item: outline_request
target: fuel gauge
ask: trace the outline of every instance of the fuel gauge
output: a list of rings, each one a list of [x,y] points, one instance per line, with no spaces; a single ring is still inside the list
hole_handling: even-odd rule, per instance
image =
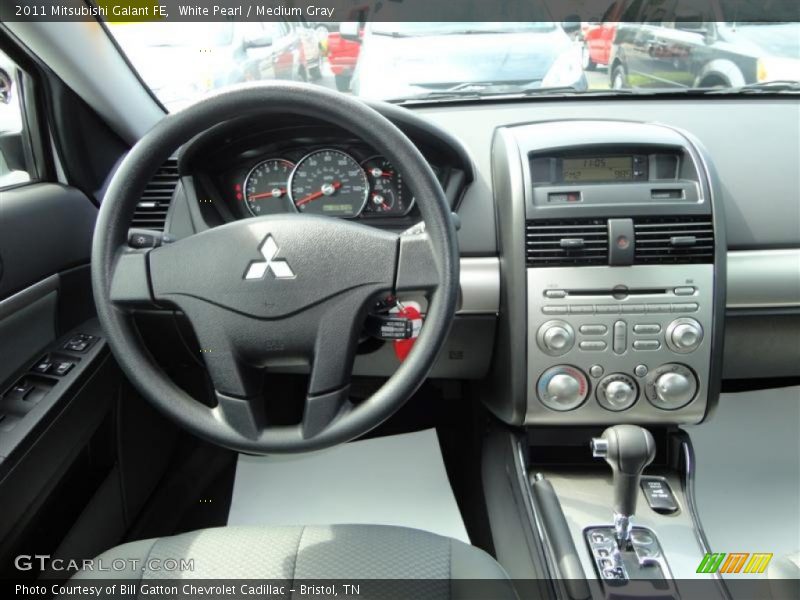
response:
[[[413,206],[414,199],[407,187],[403,183],[401,174],[383,156],[374,156],[365,160],[361,164],[369,180],[370,188],[367,202],[362,214],[367,217],[386,216],[405,216]]]

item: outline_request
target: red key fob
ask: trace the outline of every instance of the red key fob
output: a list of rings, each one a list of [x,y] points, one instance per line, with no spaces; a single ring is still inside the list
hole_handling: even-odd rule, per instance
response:
[[[415,306],[398,306],[397,315],[412,320],[413,328],[412,338],[400,340],[395,340],[393,343],[395,353],[399,361],[403,362],[410,352],[419,334],[423,320],[420,312]]]

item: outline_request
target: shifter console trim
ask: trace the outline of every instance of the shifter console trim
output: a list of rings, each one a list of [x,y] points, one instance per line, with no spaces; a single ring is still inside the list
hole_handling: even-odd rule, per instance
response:
[[[670,590],[674,592],[673,576],[661,546],[656,535],[651,529],[637,526],[632,529],[630,548],[621,550],[617,547],[613,526],[590,526],[583,531],[589,553],[593,560],[597,575],[607,587],[613,587],[617,592],[619,587],[627,585],[636,586],[636,594],[646,594],[649,587],[651,594],[656,593],[660,596],[671,597]],[[637,597],[649,597],[649,594]]]

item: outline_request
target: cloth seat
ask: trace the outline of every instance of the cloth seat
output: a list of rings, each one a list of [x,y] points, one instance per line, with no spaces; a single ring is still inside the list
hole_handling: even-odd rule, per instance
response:
[[[375,525],[332,525],[327,526],[247,527],[233,526],[200,530],[174,536],[130,542],[110,549],[98,557],[104,567],[116,565],[112,571],[84,570],[77,573],[72,580],[97,578],[146,580],[183,579],[237,579],[298,581],[307,580],[345,579],[355,583],[359,580],[382,579],[417,580],[412,584],[414,597],[454,599],[475,595],[475,585],[491,586],[486,597],[501,599],[518,597],[502,567],[484,551],[457,540],[410,528]],[[167,561],[192,560],[191,568],[181,572]],[[116,570],[124,562],[127,568]],[[287,586],[287,599],[292,595]]]

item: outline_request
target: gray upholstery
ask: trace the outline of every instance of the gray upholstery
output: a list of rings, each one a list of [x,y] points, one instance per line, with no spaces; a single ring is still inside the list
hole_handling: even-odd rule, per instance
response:
[[[99,557],[106,566],[116,559],[124,559],[129,565],[138,564],[140,568],[117,571],[81,571],[73,579],[111,578],[130,579],[257,579],[288,580],[323,579],[414,579],[416,596],[459,599],[469,592],[470,582],[459,584],[457,580],[494,580],[491,596],[499,600],[517,597],[504,569],[485,552],[456,540],[409,528],[373,525],[334,525],[330,526],[248,527],[226,527],[201,530],[170,537],[131,542],[108,550]],[[181,572],[151,569],[157,560],[194,559],[193,570]]]

